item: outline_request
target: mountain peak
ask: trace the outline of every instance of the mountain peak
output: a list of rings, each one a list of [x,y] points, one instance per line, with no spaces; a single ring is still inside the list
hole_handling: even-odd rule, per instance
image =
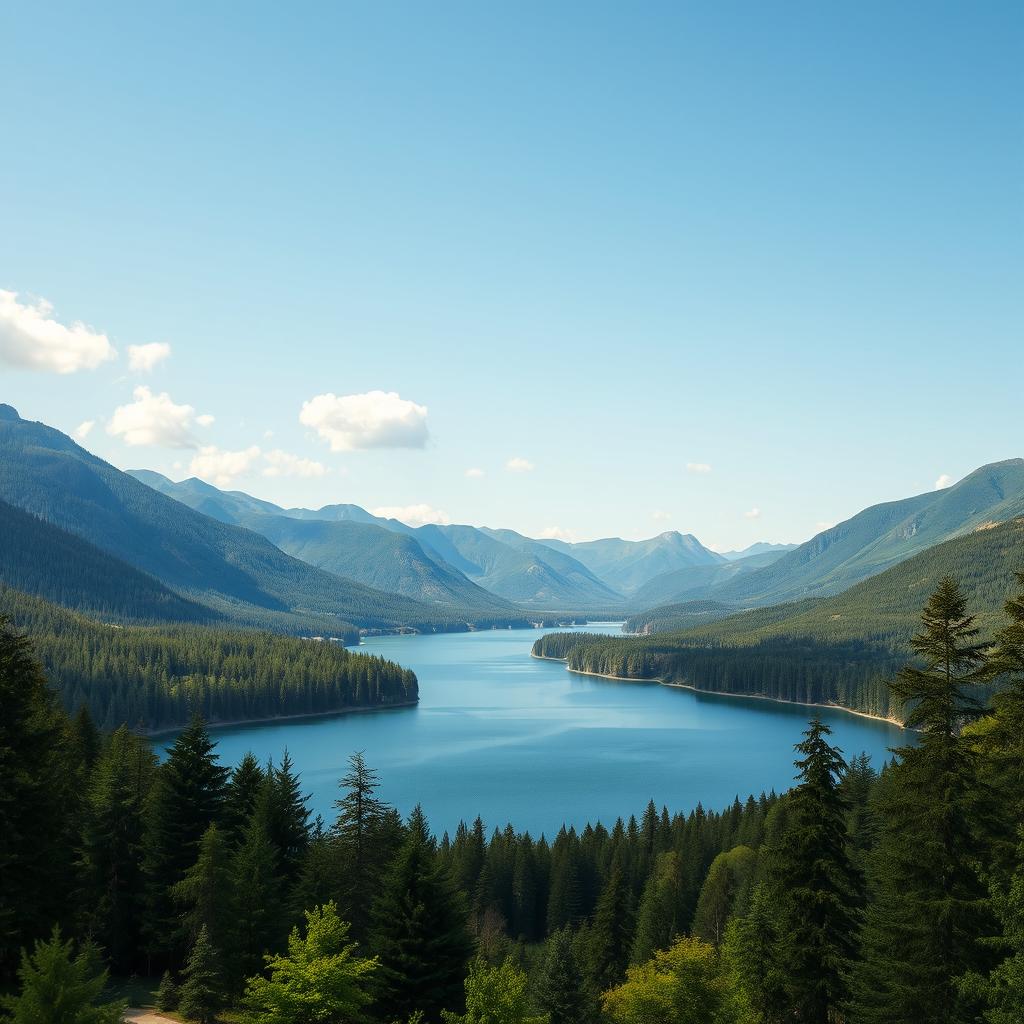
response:
[[[0,421],[14,422],[19,421],[21,418],[18,412],[13,406],[4,403],[0,403]]]

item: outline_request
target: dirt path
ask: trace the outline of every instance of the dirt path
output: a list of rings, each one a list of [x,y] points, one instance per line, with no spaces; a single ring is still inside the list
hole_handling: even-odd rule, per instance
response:
[[[124,1020],[133,1024],[179,1024],[179,1022],[152,1009],[138,1008],[129,1007],[125,1013]]]

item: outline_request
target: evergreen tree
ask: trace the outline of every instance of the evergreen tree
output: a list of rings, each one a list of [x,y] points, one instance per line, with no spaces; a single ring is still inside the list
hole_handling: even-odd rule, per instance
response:
[[[727,925],[723,954],[729,963],[740,995],[751,1008],[760,1024],[776,1024],[786,1019],[790,1004],[786,989],[787,977],[785,967],[780,961],[781,936],[779,926],[778,908],[782,901],[778,893],[769,888],[768,882],[761,882],[754,889],[750,909],[745,916],[734,919]]]
[[[281,884],[277,871],[277,851],[267,836],[263,820],[254,814],[250,820],[242,845],[235,855],[231,866],[232,888],[235,894],[236,925],[234,929],[234,944],[240,972],[243,977],[256,973],[262,967],[264,956],[287,932],[287,920]]]
[[[278,867],[286,887],[291,887],[297,882],[309,841],[309,818],[308,797],[301,794],[299,779],[293,769],[293,764],[286,748],[282,756],[280,767],[268,766],[261,798],[257,802],[257,813],[265,813],[268,836],[278,849]]]
[[[81,843],[81,865],[83,880],[83,902],[89,931],[105,949],[112,963],[119,971],[128,973],[138,955],[141,922],[144,918],[144,881],[141,869],[144,805],[156,771],[156,759],[147,746],[123,726],[115,732],[95,768],[89,789]]]
[[[537,981],[535,995],[538,1006],[549,1015],[550,1024],[587,1024],[594,1016],[594,1009],[585,993],[583,977],[574,952],[571,932],[566,927],[555,932],[548,940],[543,961]]]
[[[340,897],[352,926],[353,935],[360,940],[365,938],[368,930],[372,896],[377,887],[382,869],[391,852],[386,847],[387,805],[376,796],[379,783],[377,774],[366,765],[362,752],[356,752],[349,757],[349,769],[339,782],[346,794],[334,803],[338,813],[332,832],[341,866]]]
[[[27,639],[17,634],[0,616],[0,982],[14,974],[20,949],[48,933],[53,921],[65,916],[75,880],[72,828],[77,821],[78,802],[67,744],[67,718],[57,707]]]
[[[169,970],[164,972],[155,998],[157,1008],[162,1011],[168,1012],[177,1010],[180,1000],[180,989]]]
[[[326,1022],[356,1022],[364,1019],[366,1006],[370,1003],[369,983],[377,965],[376,961],[356,956],[357,944],[349,940],[349,925],[339,919],[335,904],[328,905],[306,912],[305,936],[295,927],[289,937],[287,954],[266,957],[269,976],[250,977],[246,991],[244,1020],[249,1024],[322,1024]]]
[[[638,964],[648,961],[657,950],[668,948],[676,937],[684,931],[684,924],[681,918],[683,897],[678,855],[673,852],[661,854],[657,859],[654,870],[646,881],[637,914],[636,928],[631,953],[631,964]]]
[[[744,910],[754,876],[756,856],[752,850],[741,846],[720,854],[713,861],[701,888],[695,911],[692,930],[694,935],[717,946],[723,941],[727,924],[733,914]]]
[[[200,930],[190,954],[184,970],[184,979],[180,989],[179,1008],[181,1015],[200,1024],[212,1024],[224,1003],[223,991],[217,966],[218,954],[210,941],[205,924]]]
[[[631,950],[633,933],[633,917],[632,898],[620,863],[617,859],[613,864],[607,881],[598,900],[590,936],[589,946],[590,952],[587,967],[587,979],[591,990],[595,995],[618,984],[624,977]]]
[[[37,941],[32,955],[23,952],[18,975],[22,990],[18,996],[0,996],[0,1008],[6,1009],[11,1024],[121,1024],[125,1007],[124,1002],[100,1002],[107,983],[107,973],[101,967],[98,953],[94,947],[85,944],[76,955],[72,940],[62,941],[59,928],[55,927],[48,942]]]
[[[190,947],[195,944],[201,931],[206,928],[208,940],[217,954],[216,965],[219,981],[223,990],[227,991],[235,977],[236,930],[238,919],[230,851],[224,834],[214,822],[206,831],[201,841],[197,861],[171,890],[172,900],[181,908],[179,930],[182,944]]]
[[[804,756],[796,761],[800,782],[790,795],[786,827],[782,844],[772,852],[770,861],[778,892],[782,895],[782,938],[788,1000],[793,1014],[803,1023],[826,1024],[839,1013],[849,995],[847,978],[854,955],[864,897],[862,877],[851,859],[847,844],[847,804],[840,785],[847,767],[840,750],[827,742],[832,730],[816,717],[795,749]]]
[[[984,672],[985,658],[973,620],[955,580],[943,579],[922,615],[923,627],[912,642],[922,664],[906,666],[892,685],[893,693],[908,708],[907,723],[921,731],[918,746],[900,748],[898,762],[884,773],[879,783],[876,810],[882,831],[869,863],[870,900],[865,918],[860,963],[855,975],[854,1018],[860,1024],[957,1024],[975,1019],[975,1010],[962,995],[956,979],[968,970],[983,973],[987,960],[979,941],[991,927],[983,888],[974,866],[982,853],[977,830],[979,811],[974,750],[959,736],[961,724],[978,714],[979,704],[972,694]]]
[[[196,862],[203,834],[221,814],[227,770],[219,765],[214,749],[201,718],[194,716],[190,725],[175,740],[157,774],[146,808],[144,868],[146,875],[148,912],[146,929],[150,951],[180,955],[184,948],[177,941],[177,916],[170,894],[171,888],[183,879],[187,870]]]
[[[405,1019],[419,1009],[430,1019],[436,1019],[442,1009],[457,1010],[462,1002],[462,984],[472,945],[465,925],[467,909],[451,878],[436,859],[436,851],[420,807],[411,814],[405,839],[386,875],[374,906],[371,949],[380,959],[379,1012],[385,1020]]]
[[[237,847],[243,841],[248,823],[255,810],[259,796],[265,780],[265,773],[256,756],[250,751],[246,753],[236,767],[232,770],[226,791],[223,817],[226,829],[233,845]]]

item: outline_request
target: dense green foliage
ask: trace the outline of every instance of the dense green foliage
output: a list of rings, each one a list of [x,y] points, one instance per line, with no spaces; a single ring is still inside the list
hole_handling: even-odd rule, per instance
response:
[[[55,935],[16,980],[14,949],[46,941],[56,921],[72,937],[94,936],[120,971],[170,972],[160,988],[186,1018],[209,1023],[221,1006],[239,1006],[252,1024],[321,1020],[582,1024],[604,1019],[615,1024],[968,1024],[1017,1024],[1024,1001],[1024,841],[1020,779],[1024,771],[1024,573],[991,645],[984,642],[956,581],[940,580],[911,641],[915,659],[897,672],[891,690],[920,735],[876,775],[864,757],[846,759],[816,719],[797,748],[798,785],[788,794],[736,801],[725,813],[671,814],[650,804],[639,819],[562,830],[551,840],[506,828],[487,835],[480,819],[436,840],[419,808],[405,822],[379,798],[377,779],[358,754],[352,757],[333,825],[311,819],[289,757],[263,768],[250,756],[228,773],[198,718],[179,736],[160,766],[127,729],[100,741],[88,720],[59,713],[23,638],[0,631],[2,851],[5,954],[0,982],[22,989],[7,1005],[55,1002],[67,990],[83,1005],[82,1020],[106,1020],[93,953],[78,962]],[[32,760],[37,778],[26,779],[14,751]],[[61,826],[37,823],[39,801]],[[39,860],[61,867],[59,874],[36,873]],[[1001,678],[990,706],[991,679]]]
[[[565,659],[573,670],[684,684],[697,689],[810,703],[829,703],[885,716],[898,716],[901,707],[891,701],[887,682],[911,653],[910,643],[920,607],[945,575],[958,577],[982,628],[994,630],[1012,586],[1013,573],[1024,561],[1024,519],[1018,519],[939,544],[836,596],[756,609],[685,629],[641,637],[611,637],[582,634],[555,634],[541,638],[533,649],[538,656]]]
[[[106,625],[43,601],[0,588],[0,613],[33,636],[33,645],[64,705],[70,709],[85,705],[103,728],[111,730],[124,723],[138,729],[166,729],[185,724],[194,711],[213,721],[235,721],[408,704],[417,700],[416,675],[380,658],[348,651],[336,642],[302,639],[259,631],[183,625],[154,627]]]

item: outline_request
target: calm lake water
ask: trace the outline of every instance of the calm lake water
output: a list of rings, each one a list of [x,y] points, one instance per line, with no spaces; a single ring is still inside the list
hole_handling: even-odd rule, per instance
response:
[[[738,796],[789,788],[793,777],[793,749],[811,712],[807,707],[708,695],[646,683],[618,682],[570,674],[562,664],[530,658],[532,643],[546,630],[516,630],[430,636],[394,636],[369,639],[362,649],[397,661],[417,673],[421,690],[419,707],[214,731],[223,763],[234,764],[250,749],[263,760],[289,750],[314,810],[330,822],[339,779],[351,752],[361,750],[381,778],[381,796],[405,814],[420,802],[438,835],[480,814],[489,828],[511,822],[517,829],[552,834],[562,825],[640,815],[650,798],[672,810],[688,811],[701,801],[708,808],[723,808]],[[819,709],[847,756],[866,751],[877,765],[888,756],[886,748],[907,743],[906,735],[893,726],[837,711]],[[619,624],[602,624],[587,629],[618,634]]]

